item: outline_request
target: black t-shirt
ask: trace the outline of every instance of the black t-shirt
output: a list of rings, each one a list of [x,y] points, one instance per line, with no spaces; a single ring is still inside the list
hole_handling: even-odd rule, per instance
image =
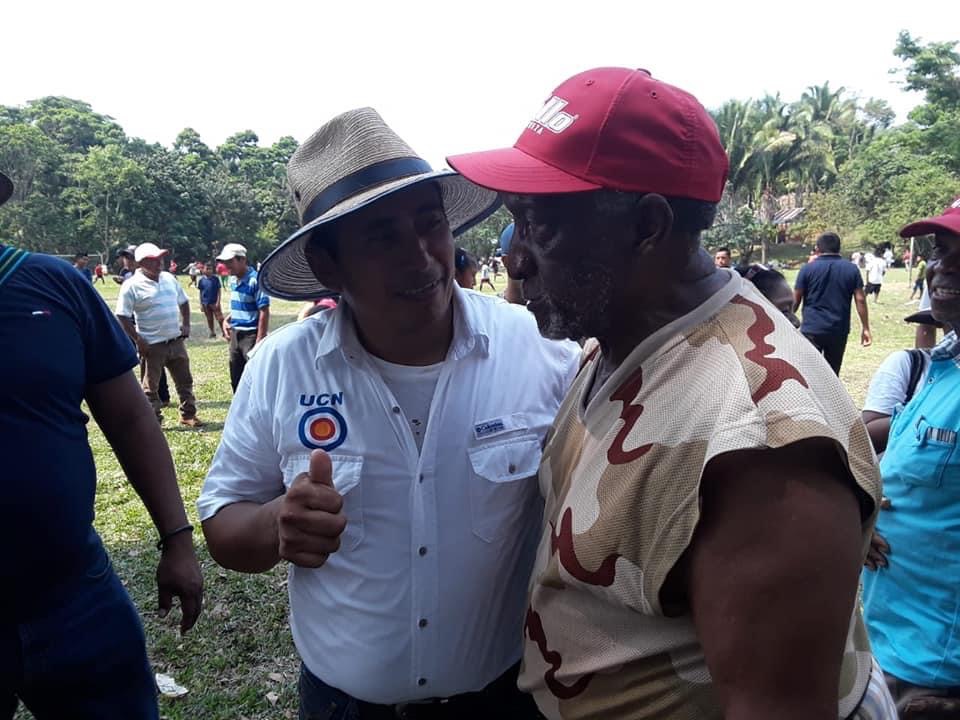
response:
[[[59,590],[101,558],[102,546],[93,526],[96,471],[85,428],[89,418],[80,408],[87,387],[118,377],[138,364],[133,345],[91,283],[66,262],[50,256],[27,253],[0,245],[0,378],[0,435],[3,451],[3,511],[0,526],[0,545],[6,552],[0,567],[0,610],[7,618],[25,616],[53,603]]]

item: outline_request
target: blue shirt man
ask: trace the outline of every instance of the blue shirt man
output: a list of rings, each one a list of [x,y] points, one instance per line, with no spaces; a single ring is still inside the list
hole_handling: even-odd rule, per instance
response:
[[[74,266],[77,271],[86,278],[89,282],[93,283],[93,275],[92,271],[88,266],[89,258],[87,253],[78,253],[74,258]]]
[[[862,277],[857,267],[840,256],[841,239],[834,233],[824,233],[816,241],[817,258],[800,269],[795,285],[795,310],[803,306],[801,331],[822,354],[833,370],[839,375],[850,329],[850,300],[855,298],[857,311],[862,324],[861,345],[868,346],[872,343]]]
[[[247,362],[248,356],[253,347],[265,337],[268,331],[270,299],[260,288],[257,271],[248,265],[245,246],[237,243],[227,243],[217,259],[225,264],[233,278],[231,282],[231,292],[230,313],[223,321],[224,331],[230,343],[230,354],[229,365],[232,387],[235,392]]]
[[[85,400],[149,509],[162,536],[174,530],[178,537],[166,546],[156,574],[161,598],[179,595],[185,615],[181,628],[188,629],[199,615],[202,583],[169,451],[129,370],[138,364],[134,347],[90,282],[60,259],[0,245],[0,346],[15,350],[0,354],[0,435],[4,451],[3,502],[0,542],[9,549],[0,572],[0,717],[11,717],[21,700],[36,717],[158,717],[155,687],[138,613],[114,570],[93,524],[96,470],[85,427],[89,419],[80,404]],[[65,679],[80,692],[63,692]]]
[[[221,287],[219,279],[211,275],[204,275],[199,279],[198,284],[201,305],[213,305],[218,303]]]

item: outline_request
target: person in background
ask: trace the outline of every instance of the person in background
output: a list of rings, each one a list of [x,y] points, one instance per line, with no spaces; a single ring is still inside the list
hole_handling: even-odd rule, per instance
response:
[[[960,454],[956,448],[960,427],[960,305],[960,200],[938,216],[911,223],[900,232],[905,237],[933,234],[935,238],[925,274],[933,318],[950,332],[931,352],[925,380],[908,403],[894,411],[880,468],[888,507],[880,514],[873,545],[884,549],[863,572],[863,608],[871,643],[903,718],[960,718],[960,631],[960,585],[956,571],[960,548]]]
[[[175,275],[178,269],[178,265],[175,260],[171,259],[170,263],[169,264],[169,272],[173,275]]]
[[[127,279],[133,275],[136,269],[136,263],[134,259],[134,253],[137,246],[131,245],[117,252],[121,266],[119,272],[113,278],[116,283],[121,284]]]
[[[509,264],[508,262],[509,252],[515,229],[515,223],[512,222],[504,228],[499,237],[499,246],[507,277],[507,281],[506,286],[502,294],[503,299],[512,304],[525,305],[525,301],[523,297],[521,283],[510,276]]]
[[[866,296],[873,294],[875,298],[875,303],[878,303],[880,293],[884,279],[884,276],[889,266],[886,259],[881,254],[874,254],[868,262],[866,267],[867,277],[867,282],[864,291]]]
[[[105,273],[105,266],[101,263],[98,262],[95,266],[94,271],[94,276],[93,281],[94,285],[98,280],[105,285],[104,271]]]
[[[743,277],[718,267],[700,244],[700,233],[712,226],[729,167],[715,122],[694,97],[639,70],[608,67],[585,71],[558,86],[512,148],[448,157],[448,164],[476,183],[499,191],[517,226],[509,261],[544,337],[597,338],[554,423],[541,465],[540,482],[546,500],[540,545],[529,588],[521,688],[532,692],[547,717],[616,720],[895,718],[888,693],[873,663],[857,605],[858,576],[880,501],[880,482],[868,436],[850,397],[810,344]]]
[[[765,298],[771,302],[788,320],[795,328],[799,328],[801,324],[793,309],[795,299],[793,291],[783,274],[760,263],[755,263],[746,267],[738,265],[735,269],[742,277],[752,282]]]
[[[454,262],[455,280],[461,288],[473,290],[476,286],[476,275],[478,271],[478,264],[476,258],[463,248],[457,248],[455,252]]]
[[[213,275],[213,262],[203,265],[203,274],[198,283],[201,308],[208,326],[209,338],[215,338],[217,330],[224,335],[224,318],[221,307],[221,293],[222,287],[220,281]]]
[[[199,278],[203,273],[203,268],[202,264],[196,261],[190,262],[187,267],[187,274],[188,272],[190,286],[197,286]]]
[[[230,345],[229,366],[232,389],[235,393],[252,349],[267,336],[269,325],[270,300],[259,284],[257,271],[248,264],[246,249],[243,245],[236,243],[227,243],[216,260],[225,264],[232,276],[236,278],[231,287],[230,313],[223,319],[222,326],[225,335]]]
[[[817,259],[802,267],[796,279],[794,311],[803,306],[801,331],[822,354],[835,373],[839,375],[850,330],[850,306],[853,299],[861,324],[861,345],[865,347],[872,343],[868,313],[861,274],[854,265],[843,260],[840,254],[841,240],[835,233],[827,232],[818,237],[816,243]]]
[[[714,261],[715,267],[722,268],[731,268],[732,262],[731,250],[727,247],[722,247],[717,249],[714,255]]]
[[[909,299],[913,300],[915,295],[922,297],[925,283],[926,267],[926,262],[922,255],[918,254],[916,260],[917,260],[915,268],[916,276]]]
[[[180,630],[187,633],[202,611],[203,582],[170,451],[131,370],[138,362],[133,348],[97,291],[62,259],[0,245],[0,346],[18,350],[0,354],[0,436],[4,453],[3,497],[0,542],[7,549],[0,573],[0,718],[13,718],[21,701],[37,720],[112,718],[155,720],[159,717],[155,683],[138,614],[93,525],[97,472],[88,437],[89,412],[114,451],[126,477],[148,511],[160,537],[156,580],[161,618],[168,613],[176,596],[182,611]],[[9,197],[13,185],[0,173],[0,205]]]
[[[335,293],[330,296],[307,302],[302,305],[297,317],[297,321],[301,321],[318,313],[324,310],[335,309],[338,305],[340,301],[340,295]]]
[[[230,272],[228,267],[222,262],[216,262],[216,272],[220,279],[221,284],[223,288],[227,288],[229,283]]]
[[[93,274],[91,270],[88,266],[89,260],[89,255],[85,252],[79,252],[74,256],[73,267],[92,284],[93,282]]]
[[[181,285],[172,274],[162,271],[162,259],[166,252],[152,243],[144,243],[136,247],[135,259],[139,266],[138,271],[121,286],[116,305],[116,313],[121,325],[136,345],[144,364],[142,388],[154,411],[158,421],[162,422],[161,403],[158,393],[160,378],[165,368],[170,371],[180,400],[180,424],[192,428],[200,428],[203,424],[196,415],[196,401],[193,392],[193,380],[185,340],[190,334],[190,312],[188,299]]]
[[[485,285],[489,285],[492,291],[496,293],[496,288],[491,279],[491,270],[489,262],[489,259],[485,259],[482,263],[480,270],[481,279],[478,291],[482,292]]]

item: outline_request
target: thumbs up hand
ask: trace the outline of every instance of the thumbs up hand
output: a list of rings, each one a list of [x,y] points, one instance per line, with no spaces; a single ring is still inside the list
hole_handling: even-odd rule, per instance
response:
[[[339,538],[346,526],[346,518],[342,512],[343,499],[334,486],[332,478],[332,464],[328,455],[319,449],[311,453],[308,471],[297,476],[285,494],[277,517],[280,557],[300,567],[319,568],[325,563],[329,555],[339,549],[340,542]]]

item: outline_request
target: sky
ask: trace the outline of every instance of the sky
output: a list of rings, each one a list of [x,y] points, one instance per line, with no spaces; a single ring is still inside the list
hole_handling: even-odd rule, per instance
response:
[[[898,123],[922,97],[902,91],[888,71],[899,64],[891,51],[902,28],[926,41],[960,40],[954,0],[918,0],[888,4],[847,0],[788,2],[737,1],[701,3],[598,0],[481,0],[473,1],[393,0],[215,2],[211,0],[92,0],[63,2],[7,0],[0,11],[3,34],[0,105],[18,105],[46,95],[63,95],[89,102],[97,112],[114,117],[129,135],[169,146],[182,128],[193,127],[212,148],[237,131],[252,129],[266,145],[287,134],[302,141],[335,114],[369,104],[424,158],[439,167],[447,154],[512,145],[528,120],[565,78],[595,66],[645,67],[657,78],[689,90],[711,109],[731,98],[745,99],[779,91],[785,100],[796,100],[807,86],[827,82],[861,96],[885,98],[898,113]]]

